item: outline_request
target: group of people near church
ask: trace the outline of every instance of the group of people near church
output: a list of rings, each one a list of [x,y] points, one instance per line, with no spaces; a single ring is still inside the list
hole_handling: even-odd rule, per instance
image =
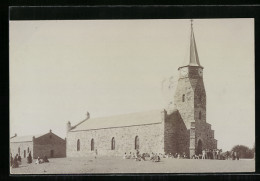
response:
[[[203,149],[202,152],[202,154],[196,154],[191,157],[193,159],[208,159],[221,160],[223,159],[221,155],[222,151],[222,149]]]
[[[42,158],[38,157],[36,160],[35,164],[39,164],[49,162],[49,161],[46,155]]]
[[[134,159],[137,161],[142,161],[150,160],[156,162],[162,161],[161,160],[161,158],[166,158],[185,159],[208,159],[221,160],[225,159],[225,158],[222,153],[222,149],[204,149],[203,151],[202,149],[202,154],[196,154],[190,157],[184,152],[182,154],[180,153],[176,153],[174,154],[170,153],[166,154],[158,153],[142,153],[142,154],[137,150],[133,152],[129,152],[129,154],[125,153],[123,157],[123,159]],[[238,152],[232,152],[228,154],[227,155],[226,157],[230,159],[239,159],[239,155]]]
[[[235,151],[230,151],[232,152],[227,151],[225,155],[225,159],[228,160],[239,160],[240,156],[239,152]]]
[[[18,168],[19,166],[20,164],[21,166],[21,156],[17,154],[16,154],[14,158],[13,157],[11,152],[10,157],[10,163],[11,161],[10,166],[13,168]]]
[[[20,164],[21,166],[22,160],[22,159],[20,155],[16,154],[14,158],[13,157],[11,152],[10,154],[10,166],[13,168],[18,168],[19,166]],[[28,164],[32,163],[32,158],[31,153],[30,151],[27,157],[27,163],[30,163]]]
[[[139,150],[135,150],[137,151],[131,152],[130,151],[128,155],[125,151],[125,153],[123,157],[123,159],[135,159],[137,161],[144,161],[149,160],[155,162],[160,162],[162,158],[170,158],[183,159],[187,159],[188,157],[184,151],[183,154],[178,153],[174,154],[168,153],[170,154],[154,153],[140,153]]]
[[[14,158],[13,157],[11,152],[10,155],[10,166],[13,168],[18,168],[20,164],[21,165],[22,163],[22,159],[20,155],[16,154]],[[40,164],[45,162],[49,162],[48,158],[46,157],[48,156],[45,156],[41,159],[39,156],[36,160],[35,164]],[[27,156],[27,163],[30,164],[31,164],[33,160],[32,161],[31,151],[30,151]]]

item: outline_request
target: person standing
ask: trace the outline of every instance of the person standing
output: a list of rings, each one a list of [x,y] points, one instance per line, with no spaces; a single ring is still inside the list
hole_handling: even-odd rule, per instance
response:
[[[236,160],[237,158],[237,153],[238,152],[234,151],[234,156],[233,160]]]
[[[205,149],[203,149],[202,154],[202,159],[206,159],[206,153]]]
[[[238,151],[237,154],[237,160],[239,160],[239,156],[240,156]]]
[[[231,151],[231,157],[233,161],[234,159],[234,151]]]
[[[14,160],[12,156],[12,152],[10,155],[10,166],[14,165],[13,164],[13,160]]]
[[[16,155],[13,162],[12,168],[18,168],[19,167],[18,162],[18,154],[16,154]]]
[[[28,164],[32,163],[31,151],[30,151],[27,157],[27,163],[30,163]]]
[[[228,150],[226,153],[226,159],[229,160],[230,154]]]
[[[219,149],[216,149],[216,158],[218,161],[219,157]]]

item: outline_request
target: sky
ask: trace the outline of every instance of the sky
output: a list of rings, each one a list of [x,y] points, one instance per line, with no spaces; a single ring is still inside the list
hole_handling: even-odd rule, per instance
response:
[[[32,135],[42,133],[47,133],[50,129],[56,134],[64,138],[66,137],[66,124],[69,120],[74,125],[86,118],[86,112],[90,112],[90,117],[99,117],[167,108],[167,104],[174,94],[174,89],[165,89],[164,81],[173,76],[175,81],[174,88],[178,79],[178,69],[189,57],[190,19],[165,19],[163,20],[77,20],[9,21],[10,71],[10,135]],[[203,75],[207,98],[207,122],[211,124],[218,142],[218,147],[227,150],[238,144],[253,147],[255,139],[255,102],[254,79],[254,19],[194,19],[193,25],[200,63],[204,68]]]

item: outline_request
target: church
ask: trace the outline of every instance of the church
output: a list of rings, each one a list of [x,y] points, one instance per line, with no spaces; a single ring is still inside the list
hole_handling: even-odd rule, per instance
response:
[[[125,152],[129,153],[138,150],[142,153],[167,153],[165,154],[185,153],[191,157],[195,154],[201,154],[203,149],[217,149],[217,141],[214,137],[214,131],[206,120],[206,92],[203,80],[203,67],[200,63],[195,40],[192,22],[191,24],[190,47],[189,60],[186,64],[178,68],[179,76],[174,98],[174,110],[158,110],[120,115],[96,118],[90,118],[89,112],[86,118],[77,124],[72,126],[70,122],[67,123],[67,136],[66,153],[67,157],[80,157],[98,154],[99,155],[122,156]]]
[[[59,158],[66,157],[66,139],[62,139],[62,138],[55,134],[54,134],[51,129],[48,133],[36,135],[18,136],[16,134],[10,138],[10,152],[14,158],[16,154],[17,154],[23,158],[26,158],[31,151],[31,156],[35,159],[39,157],[42,158],[46,156],[49,158]]]

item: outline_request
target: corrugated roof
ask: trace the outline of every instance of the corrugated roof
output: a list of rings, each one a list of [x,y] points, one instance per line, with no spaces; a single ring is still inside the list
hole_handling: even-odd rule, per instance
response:
[[[152,110],[154,111],[141,112],[137,113],[133,113],[121,115],[107,117],[95,118],[91,118],[82,123],[71,130],[72,131],[88,130],[95,129],[109,128],[116,127],[122,127],[140,125],[151,124],[158,123],[162,122],[162,111],[164,110]]]
[[[33,135],[21,136],[17,136],[10,139],[11,144],[13,142],[28,142],[33,140],[33,136],[35,136],[35,138],[37,138],[46,134],[45,132],[45,134]]]

